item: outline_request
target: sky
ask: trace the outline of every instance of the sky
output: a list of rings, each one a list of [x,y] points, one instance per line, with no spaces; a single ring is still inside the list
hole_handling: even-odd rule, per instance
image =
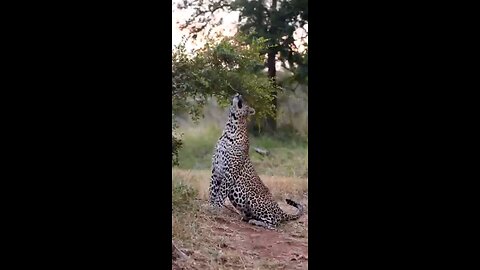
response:
[[[178,10],[176,7],[178,2],[184,0],[172,0],[172,49],[181,42],[182,36],[187,35],[187,30],[181,31],[179,27],[179,22],[182,23],[193,14],[193,9]],[[223,24],[215,30],[221,32],[225,36],[231,36],[235,34],[236,30],[236,24],[238,21],[238,12],[223,12],[217,11],[218,16],[223,18]],[[202,45],[202,43],[196,44],[196,45],[190,42],[186,44],[187,51],[196,48]],[[305,35],[305,31],[300,29],[295,33],[294,37],[297,38],[303,35]],[[303,50],[302,42],[298,41],[297,40],[296,45],[300,51]],[[308,23],[305,27],[308,32]],[[305,41],[308,43],[308,36]]]
[[[172,49],[179,44],[183,36],[188,34],[187,30],[181,31],[179,27],[179,22],[182,23],[193,14],[193,9],[177,10],[176,6],[178,2],[184,0],[172,0]],[[238,12],[223,12],[217,11],[218,16],[223,18],[223,23],[216,31],[222,32],[223,35],[227,36],[231,36],[235,34],[236,30],[236,24],[238,21]],[[186,45],[188,50],[197,47],[201,45],[201,43],[196,46],[191,43]]]

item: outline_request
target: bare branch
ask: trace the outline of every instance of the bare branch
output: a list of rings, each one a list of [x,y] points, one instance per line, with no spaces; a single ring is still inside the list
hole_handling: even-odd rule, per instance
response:
[[[176,247],[176,246],[173,241],[172,239],[172,252],[176,255],[181,259],[186,259],[189,257],[186,254]]]
[[[220,23],[212,23],[215,13],[220,10],[226,10],[231,7],[231,3],[228,1],[211,2],[206,5],[203,5],[203,0],[200,4],[200,1],[194,1],[193,3],[187,4],[183,6],[179,5],[178,8],[183,9],[187,8],[187,6],[193,6],[195,11],[194,14],[181,25],[179,27],[181,30],[188,29],[191,37],[191,35],[196,34],[205,30],[208,25],[216,26]]]
[[[271,153],[267,150],[256,147],[254,147],[254,149],[255,151],[263,156],[267,156]]]

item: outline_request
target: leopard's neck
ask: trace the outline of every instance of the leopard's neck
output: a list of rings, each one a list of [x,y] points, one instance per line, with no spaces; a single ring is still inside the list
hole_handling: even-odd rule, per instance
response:
[[[249,139],[247,127],[247,123],[246,119],[240,119],[236,118],[234,114],[230,114],[227,122],[224,129],[222,136],[226,138],[232,145],[236,145],[244,147],[248,150],[249,146]]]

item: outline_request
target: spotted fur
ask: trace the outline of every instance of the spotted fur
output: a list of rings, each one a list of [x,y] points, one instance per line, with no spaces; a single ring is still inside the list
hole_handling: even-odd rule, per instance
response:
[[[233,99],[229,112],[229,117],[223,132],[216,145],[212,161],[212,171],[211,182],[209,192],[210,198],[210,204],[215,207],[222,207],[227,196],[234,207],[243,214],[243,220],[255,225],[271,228],[278,226],[282,222],[299,218],[303,213],[303,206],[289,199],[285,199],[287,203],[299,209],[296,214],[288,214],[284,212],[273,198],[271,193],[261,180],[255,170],[248,154],[249,148],[249,140],[247,130],[247,117],[254,114],[255,110],[247,105],[238,93]]]

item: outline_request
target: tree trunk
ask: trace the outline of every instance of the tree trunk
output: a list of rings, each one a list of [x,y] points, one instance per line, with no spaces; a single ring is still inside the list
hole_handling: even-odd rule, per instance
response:
[[[277,127],[277,121],[276,123],[277,115],[277,110],[278,106],[277,101],[277,90],[272,91],[273,98],[272,103],[274,106],[273,113],[273,117],[268,116],[265,120],[259,123],[260,125],[256,123],[252,122],[250,126],[253,134],[256,135],[260,135],[260,133],[267,133],[272,134],[276,131]],[[273,48],[270,48],[267,54],[267,60],[268,78],[270,78],[275,87],[276,85],[276,55],[278,50],[275,45],[277,45],[275,39],[269,42],[269,46],[273,46]],[[272,4],[270,8],[270,17],[277,11],[277,0],[272,0]],[[273,35],[276,31],[274,23],[269,26],[268,32]]]
[[[274,110],[274,116],[272,117],[268,117],[265,122],[265,131],[271,133],[276,131],[277,105],[278,107],[277,100],[277,93],[275,89],[273,93],[272,92],[273,97],[274,97],[272,101],[273,105],[275,105]],[[276,57],[276,51],[272,51],[268,53],[267,65],[268,67],[268,77],[271,79],[273,84],[276,85],[276,60],[275,55]]]
[[[275,106],[273,110],[273,117],[269,116],[264,120],[259,123],[260,125],[252,121],[250,124],[251,130],[254,135],[259,135],[263,133],[272,134],[277,130],[277,125],[276,121],[278,104],[277,103],[277,90],[275,90],[271,93],[273,97],[272,104]],[[275,49],[271,49],[268,53],[267,64],[268,72],[268,76],[271,80],[276,87],[276,59],[275,57],[277,53]]]
[[[273,117],[267,117],[263,124],[263,131],[271,134],[275,132],[277,128],[276,120],[277,116],[277,92],[275,89],[272,94],[274,98],[273,97],[272,103],[274,106]],[[275,48],[271,48],[267,55],[267,60],[268,76],[276,87],[276,59],[277,49]],[[277,11],[277,0],[272,0],[272,4],[270,10],[270,17]],[[277,30],[273,28],[276,26],[270,23],[270,27],[268,31],[272,34]],[[274,42],[270,45],[276,46],[275,41],[271,41]],[[258,134],[258,129],[257,132]]]

